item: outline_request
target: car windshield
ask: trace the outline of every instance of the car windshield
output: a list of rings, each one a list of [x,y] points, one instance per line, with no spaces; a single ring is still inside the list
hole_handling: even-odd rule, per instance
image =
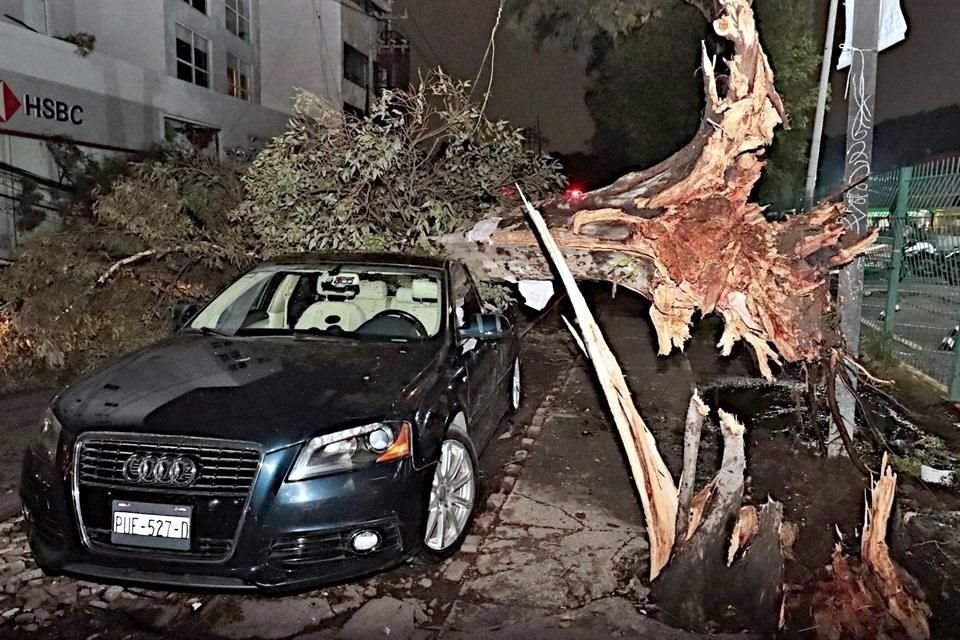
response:
[[[204,308],[186,327],[190,330],[234,336],[268,336],[287,335],[305,339],[315,337],[367,338],[385,340],[423,340],[437,336],[443,325],[443,271],[436,269],[344,264],[301,266],[281,266],[257,269],[241,277]]]

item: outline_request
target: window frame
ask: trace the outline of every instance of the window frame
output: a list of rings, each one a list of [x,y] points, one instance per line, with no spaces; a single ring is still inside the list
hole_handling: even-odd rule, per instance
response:
[[[463,264],[455,261],[451,266],[451,284],[454,318],[454,326],[455,330],[465,325],[470,315],[468,308],[472,303],[478,309],[472,313],[484,313],[483,302],[469,269]],[[462,317],[457,313],[460,308],[464,309]],[[463,295],[463,305],[459,303],[462,293]]]
[[[175,40],[174,53],[176,78],[203,88],[211,89],[210,64],[212,57],[212,41],[177,21],[174,31]],[[186,42],[190,48],[190,61],[180,57],[178,42]],[[190,79],[180,77],[180,67],[181,63],[190,68]],[[205,68],[198,65],[196,55],[199,50],[206,55]],[[181,29],[189,33],[191,37],[189,42],[182,39],[179,33]],[[197,81],[198,73],[202,73],[205,77],[205,85]],[[205,43],[206,49],[201,51],[196,45],[199,40]]]
[[[225,8],[225,26],[228,32],[246,42],[251,42],[251,28],[252,18],[251,3],[247,0],[225,0],[224,4]],[[241,29],[241,25],[245,23],[246,29]]]
[[[358,86],[365,88],[369,87],[370,63],[370,57],[348,43],[344,42],[343,49],[343,78]],[[362,77],[355,76],[351,72],[351,65],[348,65],[348,59],[351,57],[357,60],[363,58],[363,70]]]
[[[227,94],[236,98],[247,101],[252,101],[254,96],[252,75],[253,71],[253,66],[238,55],[228,51],[226,64],[227,72]],[[235,72],[236,78],[233,77]]]
[[[208,0],[184,0],[182,1],[190,6],[194,9],[205,15],[209,15],[208,13],[209,7]],[[197,4],[201,4],[203,8],[198,7]]]

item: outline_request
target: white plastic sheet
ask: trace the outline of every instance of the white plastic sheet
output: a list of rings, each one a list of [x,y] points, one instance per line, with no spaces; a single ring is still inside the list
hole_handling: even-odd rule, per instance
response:
[[[524,299],[524,304],[538,311],[543,310],[554,294],[554,286],[552,281],[544,281],[522,280],[518,285],[520,293]]]
[[[907,32],[907,24],[901,7],[900,0],[881,0],[878,51],[882,51],[904,40]],[[843,69],[850,66],[852,62],[852,32],[855,0],[845,0],[846,25],[844,41],[840,55],[838,59],[837,69]]]

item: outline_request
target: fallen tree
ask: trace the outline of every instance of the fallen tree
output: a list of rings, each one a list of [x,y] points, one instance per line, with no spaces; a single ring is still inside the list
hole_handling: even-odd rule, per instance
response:
[[[839,202],[824,202],[810,212],[779,222],[767,221],[760,206],[748,200],[763,167],[762,155],[785,116],[773,82],[773,74],[758,40],[749,0],[724,0],[714,26],[717,34],[729,40],[734,48],[722,82],[718,82],[717,64],[703,51],[704,88],[707,102],[697,134],[687,146],[655,167],[626,175],[609,186],[586,193],[574,202],[559,197],[538,205],[576,278],[611,280],[652,300],[651,314],[658,336],[660,353],[665,356],[686,343],[694,314],[718,313],[726,324],[719,348],[727,355],[740,339],[748,344],[764,377],[773,379],[772,362],[820,361],[828,350],[843,347],[826,317],[831,308],[826,276],[831,268],[847,263],[873,242],[875,236],[847,233],[842,222],[843,207]],[[521,214],[481,223],[494,230],[480,243],[469,233],[451,233],[441,240],[449,253],[464,260],[483,278],[509,280],[551,277],[551,272]]]
[[[685,347],[695,315],[719,314],[725,326],[718,347],[725,356],[741,340],[749,348],[763,377],[772,381],[775,365],[785,362],[829,363],[831,384],[845,360],[844,345],[832,322],[828,271],[853,260],[873,242],[875,235],[848,233],[842,223],[843,207],[838,201],[824,201],[808,213],[773,223],[749,197],[763,169],[763,155],[786,116],[773,82],[773,73],[757,37],[750,0],[719,0],[714,30],[733,45],[723,78],[704,47],[702,58],[706,105],[697,135],[683,150],[652,168],[629,174],[574,201],[557,198],[541,203],[538,211],[525,204],[535,230],[529,231],[523,213],[482,221],[468,232],[445,235],[442,241],[449,253],[466,262],[484,278],[511,281],[548,278],[558,273],[573,303],[586,349],[602,386],[628,458],[645,515],[651,550],[650,576],[658,605],[682,626],[706,631],[712,621],[730,617],[756,630],[773,631],[782,621],[783,553],[781,547],[782,506],[772,501],[759,509],[742,505],[746,462],[742,425],[732,416],[720,415],[725,454],[718,474],[695,498],[688,479],[679,492],[630,394],[617,363],[577,289],[576,279],[609,280],[649,298],[661,356]],[[688,415],[689,448],[699,447],[699,409],[695,395]],[[695,470],[697,456],[687,453],[682,477],[687,480]],[[738,584],[737,590],[717,589],[717,584]],[[889,607],[901,604],[891,597]]]

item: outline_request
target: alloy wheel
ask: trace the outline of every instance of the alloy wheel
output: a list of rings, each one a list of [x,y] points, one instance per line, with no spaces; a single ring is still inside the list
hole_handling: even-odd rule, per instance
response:
[[[475,474],[472,459],[464,444],[456,440],[448,439],[442,443],[441,455],[434,476],[430,493],[425,540],[426,546],[435,551],[443,551],[455,543],[460,537],[466,527],[473,509],[476,496]]]

